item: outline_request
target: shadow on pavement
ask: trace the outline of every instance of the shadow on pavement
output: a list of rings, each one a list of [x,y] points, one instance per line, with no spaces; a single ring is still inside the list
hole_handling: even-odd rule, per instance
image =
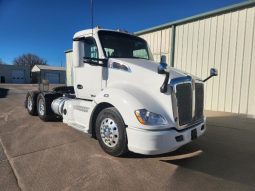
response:
[[[177,165],[181,167],[211,175],[219,178],[244,184],[255,187],[255,167],[254,163],[255,159],[255,119],[239,119],[235,116],[225,116],[223,117],[208,117],[207,131],[205,135],[172,153],[167,156],[176,156],[194,152],[200,149],[203,151],[199,156],[194,157],[182,158],[182,160],[174,160],[166,158],[160,161]],[[221,123],[225,126],[219,124]]]
[[[0,88],[0,98],[5,98],[7,96],[9,89],[4,88]]]

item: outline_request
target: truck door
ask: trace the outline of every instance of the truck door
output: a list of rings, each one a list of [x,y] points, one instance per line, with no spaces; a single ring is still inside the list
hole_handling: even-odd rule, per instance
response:
[[[76,94],[77,98],[85,99],[89,99],[93,100],[96,96],[101,90],[102,76],[102,67],[98,66],[91,65],[88,63],[83,63],[83,58],[80,58],[81,62],[78,67],[75,68],[75,80],[74,85],[75,83]],[[98,58],[98,50],[97,45],[93,37],[86,37],[83,42],[83,46],[79,46],[84,49],[83,50],[83,54],[80,55],[83,56],[87,58]]]

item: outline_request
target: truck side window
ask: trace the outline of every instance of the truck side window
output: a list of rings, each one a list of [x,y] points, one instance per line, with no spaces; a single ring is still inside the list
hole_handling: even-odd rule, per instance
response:
[[[134,50],[133,52],[133,56],[136,57],[140,58],[149,59],[148,57],[148,53],[147,53],[146,49],[140,49],[138,50]]]
[[[95,40],[93,38],[89,37],[90,38],[86,38],[84,42],[84,56],[88,58],[98,58],[98,50]]]

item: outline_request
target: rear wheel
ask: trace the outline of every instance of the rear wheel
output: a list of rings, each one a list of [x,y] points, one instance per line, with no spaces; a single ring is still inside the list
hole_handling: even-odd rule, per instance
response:
[[[51,105],[52,99],[43,95],[44,94],[40,93],[37,98],[37,110],[38,116],[39,116],[41,120],[45,121],[49,121],[57,119],[56,118],[56,114],[54,114],[51,108]]]
[[[36,100],[36,94],[33,92],[28,92],[26,98],[26,107],[29,114],[34,116],[37,115]]]
[[[117,110],[116,108],[112,107],[104,109],[100,112],[97,118],[96,123],[96,135],[100,145],[105,152],[113,156],[119,156],[123,155],[128,152],[127,143],[126,128],[123,120],[120,114]]]

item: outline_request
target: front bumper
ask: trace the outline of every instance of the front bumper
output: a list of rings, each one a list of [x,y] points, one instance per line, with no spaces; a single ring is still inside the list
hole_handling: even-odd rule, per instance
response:
[[[194,131],[196,131],[195,136],[196,137],[198,137],[205,133],[205,129],[206,131],[205,123],[200,123],[190,128],[180,131],[175,130],[175,129],[156,131],[143,130],[143,129],[129,127],[126,129],[127,133],[128,143],[128,149],[133,152],[142,154],[151,155],[161,154],[173,151],[186,144],[192,141],[192,138],[194,138]]]

